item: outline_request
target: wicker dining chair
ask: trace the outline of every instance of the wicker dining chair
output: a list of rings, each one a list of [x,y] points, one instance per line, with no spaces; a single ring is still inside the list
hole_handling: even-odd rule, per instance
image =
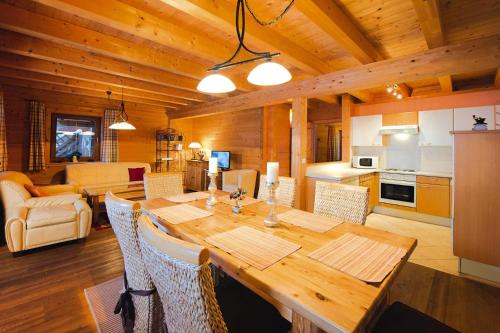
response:
[[[295,178],[287,177],[279,177],[279,186],[276,192],[276,196],[279,204],[289,207],[293,207],[295,203],[296,192],[296,188],[297,182]],[[266,186],[266,175],[261,175],[260,178],[259,188],[258,195],[258,199],[264,200],[268,199],[269,194],[268,190]]]
[[[163,233],[154,227],[148,216],[142,215],[138,220],[139,238],[144,262],[156,286],[163,305],[164,312],[169,333],[198,333],[255,332],[272,333],[289,332],[290,324],[280,316],[279,312],[269,304],[233,280],[223,284],[215,290],[209,264],[209,253],[206,248],[173,237]]]
[[[365,224],[368,211],[369,192],[367,187],[354,186],[335,183],[317,181],[316,185],[314,205],[314,213],[325,216],[338,218],[351,223],[360,224]]]
[[[161,301],[149,274],[144,265],[139,244],[137,230],[137,220],[140,214],[140,203],[134,202],[119,198],[110,192],[105,194],[105,201],[107,213],[112,227],[120,246],[124,261],[124,291],[118,300],[117,308],[115,310],[116,314],[120,309],[125,333],[132,332],[165,332],[165,326]],[[126,302],[131,299],[132,303],[132,309],[130,303]],[[131,319],[131,315],[136,318]]]
[[[145,193],[146,199],[152,199],[182,194],[183,192],[183,176],[181,172],[169,172],[167,173],[150,173],[144,175],[144,181]]]

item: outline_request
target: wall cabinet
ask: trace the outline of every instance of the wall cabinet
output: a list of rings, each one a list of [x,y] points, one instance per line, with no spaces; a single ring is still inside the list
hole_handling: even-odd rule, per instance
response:
[[[450,131],[453,131],[453,109],[444,109],[442,110],[424,111],[420,111],[418,116],[419,128],[419,146],[453,146],[453,137]]]
[[[382,146],[382,137],[380,134],[380,129],[382,126],[382,115],[375,115],[371,116],[351,117],[352,135],[352,146]]]
[[[495,129],[495,118],[494,120],[495,107],[492,105],[488,106],[459,108],[454,109],[454,131],[468,131],[472,130],[474,122],[473,115],[474,115],[486,118],[486,122],[488,125],[488,130],[492,130]]]
[[[450,179],[448,178],[439,177],[417,176],[417,185],[416,194],[417,204],[416,211],[419,213],[444,217],[451,217],[451,200]]]

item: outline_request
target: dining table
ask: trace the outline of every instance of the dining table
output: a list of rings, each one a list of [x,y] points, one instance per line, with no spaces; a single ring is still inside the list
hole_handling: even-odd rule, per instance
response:
[[[157,209],[177,205],[163,197],[141,201],[142,213],[151,217],[152,221],[172,236],[204,246],[209,250],[211,263],[236,280],[275,306],[284,318],[288,319],[292,324],[292,332],[368,332],[374,321],[387,304],[389,289],[418,243],[416,239],[361,225],[344,222],[322,233],[283,222],[274,228],[264,226],[264,220],[270,208],[263,200],[244,206],[238,214],[234,213],[231,205],[223,202],[208,207],[206,199],[191,201],[190,205],[209,211],[213,215],[178,224],[170,223],[153,212]],[[322,263],[309,257],[309,254],[331,241],[349,233],[401,248],[406,252],[391,272],[379,283],[368,283]],[[263,270],[259,269],[210,244],[206,238],[232,230],[240,227],[249,227],[299,245],[301,248]],[[283,213],[293,208],[277,206],[278,213]],[[216,195],[225,196],[229,194],[218,190]]]

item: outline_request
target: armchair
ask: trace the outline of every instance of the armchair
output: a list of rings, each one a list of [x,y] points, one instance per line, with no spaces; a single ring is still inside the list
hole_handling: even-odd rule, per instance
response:
[[[81,195],[66,191],[70,187],[60,186],[50,186],[47,192],[55,194],[42,197],[31,197],[30,193],[24,188],[24,182],[19,183],[13,180],[0,180],[0,192],[4,210],[5,234],[8,248],[12,252],[17,252],[47,245],[86,237],[90,231],[92,214],[88,205],[81,197]],[[4,175],[0,173],[0,179],[4,179]],[[12,177],[19,180],[24,177]]]
[[[250,196],[254,196],[256,180],[257,172],[256,170],[246,169],[236,170],[226,171],[222,173],[222,190],[229,192],[235,191],[236,189],[240,187]]]

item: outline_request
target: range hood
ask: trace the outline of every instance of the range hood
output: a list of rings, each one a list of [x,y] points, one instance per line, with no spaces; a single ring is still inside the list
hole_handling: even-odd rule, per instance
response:
[[[418,125],[396,125],[392,126],[382,126],[380,130],[380,134],[385,135],[389,135],[401,133],[410,134],[418,134]]]

